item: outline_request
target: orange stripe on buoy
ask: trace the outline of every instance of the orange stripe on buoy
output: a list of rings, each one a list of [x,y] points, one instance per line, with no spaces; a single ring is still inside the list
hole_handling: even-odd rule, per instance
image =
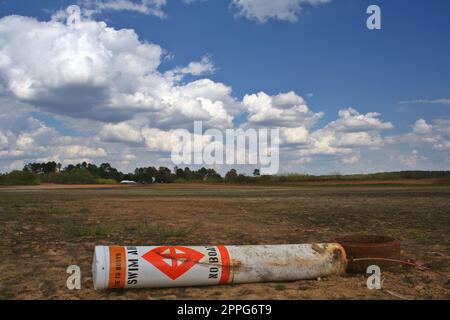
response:
[[[219,254],[220,252],[221,258],[222,270],[219,284],[227,284],[229,280],[230,276],[231,267],[230,262],[230,257],[227,248],[224,246],[218,246]]]
[[[124,288],[125,283],[126,265],[126,258],[125,247],[121,246],[110,246],[109,249],[110,262],[109,281],[109,288],[113,289],[114,288]]]

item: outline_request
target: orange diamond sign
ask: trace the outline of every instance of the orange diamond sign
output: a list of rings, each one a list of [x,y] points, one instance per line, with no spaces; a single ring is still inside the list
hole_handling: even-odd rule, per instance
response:
[[[145,253],[142,257],[161,271],[174,281],[190,269],[200,260],[204,257],[204,254],[190,248],[178,246],[163,246],[161,247],[157,247]]]

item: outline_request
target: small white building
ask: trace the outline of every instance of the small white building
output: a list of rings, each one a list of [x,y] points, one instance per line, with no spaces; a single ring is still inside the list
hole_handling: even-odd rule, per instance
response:
[[[124,184],[129,185],[138,184],[134,181],[128,180],[124,180],[120,181],[120,184]]]

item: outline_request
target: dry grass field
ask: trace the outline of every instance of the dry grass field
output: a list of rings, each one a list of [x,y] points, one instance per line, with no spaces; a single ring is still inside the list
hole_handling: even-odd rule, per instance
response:
[[[367,233],[389,235],[401,240],[403,257],[426,261],[436,270],[450,276],[450,187],[419,185],[355,185],[339,186],[327,185],[251,186],[215,184],[169,184],[145,186],[58,186],[0,187],[0,299],[255,299],[394,299],[398,298],[425,299],[450,299],[450,284],[445,278],[434,273],[405,267],[383,273],[384,279],[384,290],[367,290],[365,275],[349,275],[284,283],[267,283],[205,287],[157,289],[126,291],[95,291],[92,284],[91,263],[94,245],[144,245],[167,244],[176,245],[262,244],[306,243],[328,241],[339,235],[354,233]],[[66,267],[71,264],[80,265],[82,273],[82,289],[74,292],[66,289]]]

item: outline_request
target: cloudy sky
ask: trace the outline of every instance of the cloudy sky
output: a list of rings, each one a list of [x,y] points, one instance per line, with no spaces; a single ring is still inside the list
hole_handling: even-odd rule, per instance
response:
[[[181,128],[192,130],[194,120],[202,120],[205,128],[281,128],[281,172],[348,173],[405,170],[450,170],[450,2],[445,0],[424,1],[300,0],[94,0],[53,1],[1,0],[0,5],[0,172],[21,169],[26,162],[55,160],[65,164],[83,161],[109,162],[125,171],[141,166],[170,165],[171,131]],[[370,31],[366,27],[366,7],[377,3],[382,9],[382,29]],[[74,24],[65,9],[72,4],[80,5],[82,11],[81,21]]]

